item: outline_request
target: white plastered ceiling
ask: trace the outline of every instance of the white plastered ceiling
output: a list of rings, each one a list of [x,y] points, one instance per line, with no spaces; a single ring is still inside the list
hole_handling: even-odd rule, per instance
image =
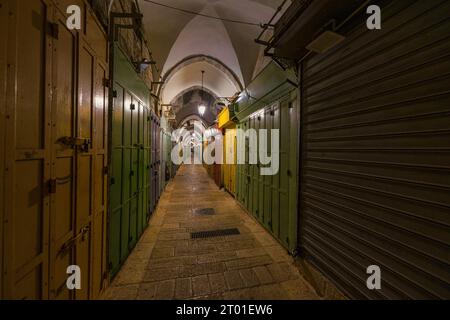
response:
[[[197,88],[202,86],[201,71],[205,71],[204,80],[204,87],[213,93],[218,97],[230,97],[239,92],[239,88],[235,86],[228,76],[211,64],[203,62],[198,62],[196,63],[190,64],[176,72],[165,85],[161,96],[162,100],[168,103],[172,103],[174,99],[179,93],[191,88]]]
[[[149,3],[144,0],[138,0],[140,9],[144,16],[144,25],[149,42],[162,77],[167,77],[168,81],[164,85],[161,95],[162,102],[168,104],[181,92],[193,87],[201,86],[201,70],[205,70],[205,87],[219,97],[230,97],[249,84],[255,73],[255,69],[261,67],[261,46],[254,41],[262,30],[260,26],[256,26],[233,23],[181,12]],[[283,0],[154,0],[162,4],[224,19],[240,20],[257,24],[263,24],[269,21]],[[225,67],[222,69],[210,64],[208,60],[202,61],[193,60],[191,64],[184,64],[181,68],[177,68],[182,61],[189,57],[206,56],[218,61]],[[224,68],[230,72],[223,72]],[[284,8],[288,7],[290,0]]]

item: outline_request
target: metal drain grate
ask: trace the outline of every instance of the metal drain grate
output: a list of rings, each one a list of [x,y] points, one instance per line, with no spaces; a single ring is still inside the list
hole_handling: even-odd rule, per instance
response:
[[[212,208],[197,208],[199,209],[194,209],[193,212],[196,215],[215,215],[215,210]]]
[[[236,235],[240,235],[240,231],[236,228],[232,228],[234,229],[228,229],[216,230],[199,232],[191,233],[191,239],[202,239],[216,237],[227,236]]]

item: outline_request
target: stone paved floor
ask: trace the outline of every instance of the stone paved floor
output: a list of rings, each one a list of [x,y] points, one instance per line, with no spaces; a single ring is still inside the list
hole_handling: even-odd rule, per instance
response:
[[[307,282],[301,277],[293,264],[293,260],[279,244],[256,222],[239,205],[229,194],[217,188],[202,166],[182,166],[177,176],[168,186],[162,197],[157,211],[152,218],[149,227],[102,299],[175,299],[256,300],[319,299]],[[190,239],[190,233],[194,232],[238,227],[241,235],[203,239]],[[197,208],[215,208],[215,215],[198,215],[193,212]]]

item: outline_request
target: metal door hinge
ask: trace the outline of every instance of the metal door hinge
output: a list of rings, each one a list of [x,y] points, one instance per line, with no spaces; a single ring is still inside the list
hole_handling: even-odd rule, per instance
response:
[[[57,185],[57,181],[56,179],[53,179],[49,180],[49,186],[48,184],[49,190],[49,194],[56,194]]]
[[[113,90],[112,94],[113,98],[117,98],[118,95],[117,90]]]
[[[130,110],[135,110],[136,108],[135,104],[131,104],[130,106]]]
[[[50,22],[48,22],[47,25],[47,34],[53,38],[56,39],[58,39],[59,33],[59,24]]]
[[[105,166],[103,169],[103,173],[104,175],[108,175],[109,174],[109,170],[108,166]]]

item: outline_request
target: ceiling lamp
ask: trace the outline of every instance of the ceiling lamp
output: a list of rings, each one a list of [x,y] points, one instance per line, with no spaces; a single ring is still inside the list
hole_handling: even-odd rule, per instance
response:
[[[204,83],[204,75],[205,71],[202,70],[202,84],[201,99],[202,99],[201,103],[198,107],[198,111],[200,115],[201,116],[203,117],[206,111],[206,106],[205,106],[203,101]]]
[[[199,106],[198,109],[200,115],[203,116],[204,116],[204,115],[206,111],[206,106],[204,106],[203,104]]]

